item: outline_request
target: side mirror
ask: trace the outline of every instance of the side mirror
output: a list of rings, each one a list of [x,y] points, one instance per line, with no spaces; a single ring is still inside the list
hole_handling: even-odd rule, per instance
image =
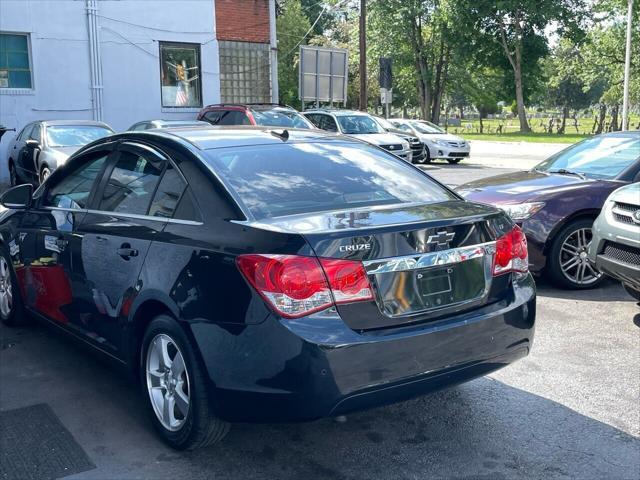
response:
[[[15,209],[26,209],[31,206],[33,195],[33,185],[29,184],[22,184],[9,189],[0,196],[0,204],[6,208]]]
[[[30,148],[40,148],[40,144],[37,140],[31,139],[29,139],[25,141],[25,145]]]

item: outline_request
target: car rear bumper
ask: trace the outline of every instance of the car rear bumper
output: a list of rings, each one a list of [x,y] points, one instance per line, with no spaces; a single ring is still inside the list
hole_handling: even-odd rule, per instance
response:
[[[191,328],[210,377],[214,411],[223,419],[235,422],[305,421],[355,411],[400,401],[473,379],[503,367],[528,354],[533,342],[535,310],[535,288],[532,277],[528,275],[515,283],[507,299],[457,316],[425,324],[360,333],[353,331],[334,313],[322,313],[296,320],[283,320],[270,316],[261,324],[230,330],[208,323],[193,324]]]

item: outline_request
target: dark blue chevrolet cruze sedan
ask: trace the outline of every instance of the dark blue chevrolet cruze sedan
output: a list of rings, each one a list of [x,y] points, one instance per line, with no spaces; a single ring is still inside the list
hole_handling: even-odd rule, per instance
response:
[[[190,127],[147,132],[130,132],[101,139],[82,149],[33,193],[30,184],[12,188],[0,197],[0,316],[5,324],[16,325],[34,316],[90,345],[124,367],[137,381],[160,436],[174,448],[196,448],[222,439],[230,422],[300,421],[332,416],[398,401],[487,374],[528,354],[534,337],[535,287],[528,270],[526,238],[502,210],[466,201],[418,169],[380,149],[346,137],[305,130],[276,131],[259,128]]]

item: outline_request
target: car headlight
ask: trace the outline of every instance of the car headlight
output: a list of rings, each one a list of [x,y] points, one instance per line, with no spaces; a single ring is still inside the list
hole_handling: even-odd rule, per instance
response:
[[[438,146],[447,147],[448,145],[449,144],[445,141],[443,140],[439,140],[435,139],[431,141]]]
[[[510,204],[503,204],[497,206],[504,211],[515,221],[521,221],[526,220],[542,209],[546,203],[540,202],[530,202],[532,203]]]

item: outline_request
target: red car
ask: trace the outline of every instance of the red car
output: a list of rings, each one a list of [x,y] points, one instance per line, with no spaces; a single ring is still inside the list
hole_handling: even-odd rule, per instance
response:
[[[289,106],[267,103],[253,103],[251,104],[215,104],[204,107],[198,114],[198,120],[206,121],[214,125],[240,125],[269,126],[291,128],[314,129],[314,125],[297,111]]]

